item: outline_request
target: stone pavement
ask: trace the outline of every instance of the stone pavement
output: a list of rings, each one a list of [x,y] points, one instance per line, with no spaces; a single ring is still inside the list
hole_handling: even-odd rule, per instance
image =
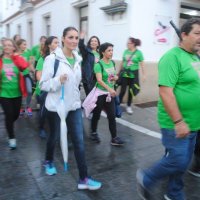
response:
[[[139,200],[136,190],[136,183],[135,174],[138,167],[145,167],[149,166],[155,161],[160,158],[164,151],[159,139],[151,137],[117,123],[119,136],[125,140],[126,144],[120,148],[110,146],[110,137],[106,118],[102,117],[99,124],[99,131],[102,142],[98,144],[91,143],[88,138],[89,134],[89,126],[90,120],[84,119],[85,131],[85,138],[86,154],[89,173],[96,179],[103,183],[103,187],[98,191],[77,191],[77,183],[78,173],[73,153],[73,148],[69,152],[69,172],[64,172],[61,152],[58,144],[55,154],[55,163],[59,173],[55,176],[49,176],[45,175],[42,165],[43,164],[46,141],[39,138],[38,134],[36,112],[32,118],[19,118],[15,128],[18,141],[18,148],[14,151],[10,151],[7,146],[7,140],[3,120],[3,113],[0,114],[0,170],[0,200]],[[156,108],[149,108],[143,109],[138,107],[134,107],[134,114],[130,116],[124,112],[123,119],[133,123],[155,131],[160,131],[156,122]],[[200,179],[193,177],[186,173],[185,180],[186,185],[185,190],[189,200],[196,200],[200,199]],[[153,192],[156,200],[162,200],[166,185],[166,181],[161,181]]]

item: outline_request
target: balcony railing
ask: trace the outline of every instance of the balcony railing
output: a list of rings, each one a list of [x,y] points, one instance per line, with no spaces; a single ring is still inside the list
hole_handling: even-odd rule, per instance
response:
[[[21,5],[26,4],[24,3],[29,3],[31,1],[29,0],[21,0]]]
[[[121,1],[117,3],[113,3],[112,1],[112,4],[108,6],[103,7],[99,8],[104,11],[106,13],[110,15],[117,13],[122,13],[126,11],[127,7],[128,4],[122,1]]]
[[[24,12],[30,12],[33,8],[33,4],[31,4],[35,1],[33,0],[21,0],[21,6],[20,10]]]

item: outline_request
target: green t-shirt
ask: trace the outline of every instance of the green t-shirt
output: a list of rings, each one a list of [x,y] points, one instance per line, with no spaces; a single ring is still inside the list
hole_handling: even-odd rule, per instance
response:
[[[36,67],[36,71],[42,71],[43,70],[44,58],[42,57],[40,57],[37,63]],[[36,85],[35,94],[39,96],[41,91],[39,85],[39,81],[37,81]]]
[[[133,52],[127,49],[127,50],[124,51],[123,56],[123,68],[128,71],[123,73],[123,77],[132,78],[134,78],[134,74],[130,72],[133,71],[137,70],[139,69],[139,65],[144,59],[142,52],[140,50],[136,50]]]
[[[75,62],[75,58],[71,58],[67,57],[66,58],[73,69]]]
[[[31,53],[32,52],[28,49],[26,49],[21,55],[28,63],[30,61]],[[30,72],[29,68],[27,68],[21,73],[24,75],[30,74],[28,73]]]
[[[166,53],[161,59],[158,66],[159,78],[158,83],[159,85],[174,88],[173,92],[176,98],[177,103],[184,120],[189,126],[190,130],[193,131],[200,130],[200,62],[196,55],[189,53],[178,47],[175,47]],[[161,128],[166,128],[173,129],[174,127],[173,121],[166,111],[161,99],[160,97],[158,104],[158,121]]]
[[[40,45],[37,45],[33,47],[31,51],[32,56],[34,56],[36,62],[37,61],[38,61],[41,56],[40,51]]]
[[[110,78],[112,78],[115,74],[116,76],[116,71],[114,65],[112,61],[111,60],[108,64],[106,63],[102,60],[98,61],[103,65],[103,71],[102,68],[99,63],[96,63],[94,67],[94,71],[95,75],[97,73],[101,73],[102,75],[102,79],[106,85],[107,85],[111,88],[113,89],[114,88],[114,84],[115,82],[110,80]],[[107,90],[98,83],[96,84],[97,88],[98,88],[105,91]]]
[[[100,56],[98,52],[93,50],[92,52],[95,58],[95,63],[99,62],[100,58]]]
[[[3,67],[1,71],[1,84],[0,93],[0,97],[11,98],[15,98],[21,96],[20,86],[19,81],[19,71],[18,67],[15,66],[12,60],[7,58],[3,58]]]

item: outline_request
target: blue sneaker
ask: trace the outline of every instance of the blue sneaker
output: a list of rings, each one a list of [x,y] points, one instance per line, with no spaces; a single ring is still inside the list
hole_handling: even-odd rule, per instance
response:
[[[78,184],[78,189],[82,190],[83,189],[93,190],[97,190],[101,188],[102,185],[101,182],[96,181],[90,178],[85,178],[84,180],[80,180]]]
[[[51,176],[57,174],[57,171],[55,167],[53,162],[51,161],[45,161],[45,165],[44,163],[45,168],[45,172],[46,174]]]

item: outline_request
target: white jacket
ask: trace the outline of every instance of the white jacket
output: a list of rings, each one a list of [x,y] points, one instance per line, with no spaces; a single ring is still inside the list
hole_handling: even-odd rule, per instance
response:
[[[55,112],[57,111],[56,107],[60,100],[61,96],[61,87],[60,76],[64,74],[67,74],[67,79],[65,83],[64,84],[64,100],[67,112],[73,110],[75,110],[81,107],[81,103],[80,96],[79,86],[81,79],[81,67],[80,63],[82,59],[75,50],[74,52],[73,50],[73,54],[75,58],[75,62],[74,66],[71,66],[69,62],[67,60],[61,48],[57,48],[53,53],[46,57],[43,67],[42,76],[39,85],[40,85],[40,89],[48,92],[48,94],[45,102],[45,106],[47,110]],[[54,73],[54,67],[55,59],[57,59],[60,61],[59,64],[56,74],[54,78],[52,78]]]

